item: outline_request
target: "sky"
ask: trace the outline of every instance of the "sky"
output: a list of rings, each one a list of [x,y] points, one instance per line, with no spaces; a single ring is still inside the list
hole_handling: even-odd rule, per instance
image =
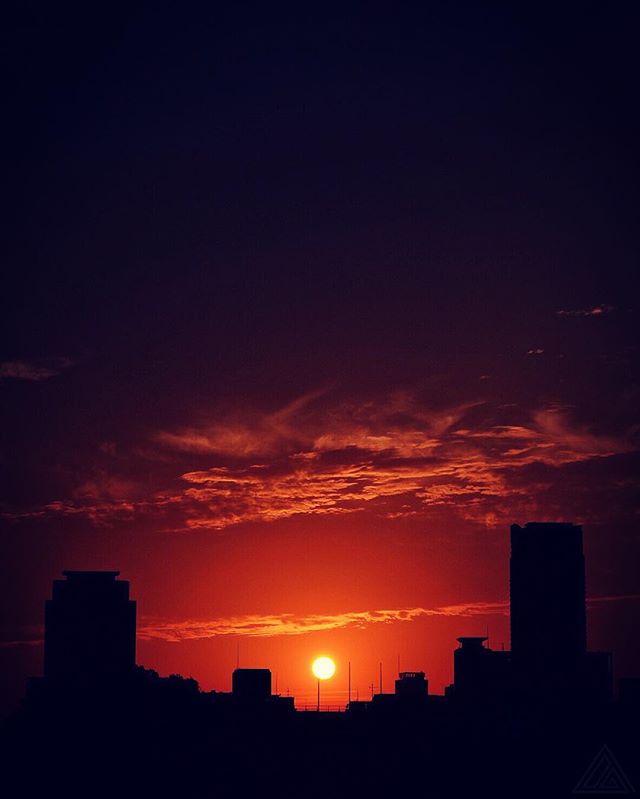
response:
[[[584,526],[590,648],[613,651],[617,677],[640,673],[634,632],[640,605],[638,514],[639,421],[636,42],[635,4],[571,4],[391,3],[292,8],[267,4],[188,4],[160,2],[58,7],[23,2],[8,9],[1,43],[4,105],[0,381],[0,625],[1,713],[17,705],[28,676],[42,673],[43,604],[62,569],[119,569],[138,604],[138,662],[157,671],[195,677],[204,689],[229,690],[234,665],[270,667],[281,691],[313,703],[312,658],[334,656],[338,673],[323,689],[327,703],[345,703],[349,660],[355,694],[368,697],[382,661],[385,691],[399,668],[424,670],[435,693],[450,682],[457,635],[489,635],[491,647],[509,647],[508,592],[509,524],[531,521],[573,521]]]

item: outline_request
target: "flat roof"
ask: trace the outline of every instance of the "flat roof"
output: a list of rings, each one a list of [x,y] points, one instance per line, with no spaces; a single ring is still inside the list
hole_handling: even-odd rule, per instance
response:
[[[120,571],[90,570],[63,570],[62,572],[63,576],[73,579],[100,579],[104,580],[111,579],[115,579],[120,573]]]

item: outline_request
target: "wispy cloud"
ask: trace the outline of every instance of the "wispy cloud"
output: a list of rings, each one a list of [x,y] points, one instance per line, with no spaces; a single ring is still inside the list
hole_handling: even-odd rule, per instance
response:
[[[564,317],[597,317],[612,312],[614,309],[612,305],[602,304],[588,308],[578,309],[561,309],[556,311],[556,315]]]
[[[143,640],[160,640],[176,642],[223,636],[268,637],[281,636],[293,636],[349,628],[363,629],[373,625],[415,621],[420,618],[439,617],[466,618],[480,616],[509,616],[509,600],[489,602],[469,602],[431,608],[417,607],[368,611],[352,611],[336,614],[323,614],[301,615],[290,613],[267,615],[248,615],[227,617],[210,620],[194,620],[174,621],[147,619],[140,628],[138,635]],[[627,594],[590,597],[587,601],[588,607],[597,607],[615,602],[638,601],[640,594]]]
[[[272,413],[238,412],[228,414],[224,420],[195,427],[187,427],[173,431],[158,431],[152,436],[155,441],[169,448],[184,452],[228,455],[236,458],[272,455],[305,445],[305,435],[299,424],[300,416],[313,401],[324,394],[326,390],[318,390],[304,395]]]
[[[424,407],[411,393],[401,392],[376,400],[331,404],[319,393],[307,395],[273,413],[236,412],[209,425],[182,431],[154,433],[155,446],[175,458],[176,475],[165,489],[152,491],[129,480],[101,472],[84,482],[70,496],[29,511],[15,513],[13,517],[62,515],[82,516],[99,525],[145,517],[173,530],[220,530],[245,522],[270,522],[299,515],[340,515],[366,510],[390,519],[426,515],[444,507],[464,518],[489,524],[500,523],[503,514],[523,511],[538,486],[516,477],[536,465],[557,468],[629,452],[633,447],[627,440],[593,431],[574,423],[567,408],[552,406],[528,412],[512,407],[495,408],[476,401],[439,409]],[[184,468],[195,461],[197,468]]]
[[[447,505],[472,518],[485,515],[493,503],[506,497],[526,494],[530,487],[514,485],[508,478],[514,472],[537,462],[557,467],[627,451],[627,443],[571,425],[564,411],[551,408],[535,412],[525,425],[484,425],[476,419],[474,428],[463,426],[467,409],[439,415],[437,420],[413,419],[413,424],[393,427],[391,420],[382,429],[361,419],[353,425],[337,422],[332,430],[315,437],[309,448],[275,461],[247,465],[220,466],[184,473],[183,501],[190,504],[186,520],[187,528],[220,528],[243,521],[270,521],[299,514],[332,514],[349,513],[367,508],[395,518]]]
[[[462,618],[509,615],[509,601],[505,600],[467,602],[430,608],[418,607],[391,609],[349,611],[335,614],[298,614],[290,612],[277,614],[251,614],[205,619],[176,620],[148,617],[138,625],[137,637],[141,640],[148,641],[156,640],[174,643],[228,636],[258,637],[295,636],[344,629],[364,629],[374,625],[408,622],[430,617]],[[0,647],[8,648],[41,645],[43,641],[43,631],[41,627],[32,626],[25,629],[23,636],[0,642]],[[612,603],[633,602],[640,600],[640,594],[594,596],[587,599],[588,609],[598,608]]]
[[[8,649],[21,647],[38,646],[43,644],[43,638],[41,637],[28,638],[11,640],[4,641],[0,641],[0,648],[8,648]]]
[[[0,362],[0,379],[6,379],[37,382],[49,379],[58,375],[73,364],[72,360],[65,357],[36,361],[16,360]]]
[[[293,636],[325,631],[349,628],[365,628],[372,625],[412,621],[421,617],[436,616],[462,617],[492,615],[505,615],[508,611],[508,602],[470,603],[428,609],[421,607],[367,611],[354,611],[337,614],[298,615],[291,613],[272,615],[249,615],[207,620],[189,620],[176,622],[156,620],[147,620],[139,630],[139,637],[143,640],[156,639],[173,642],[231,635],[235,636],[258,637]]]

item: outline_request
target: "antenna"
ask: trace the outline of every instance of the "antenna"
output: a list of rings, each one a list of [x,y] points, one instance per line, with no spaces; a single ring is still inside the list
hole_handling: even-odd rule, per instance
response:
[[[350,705],[351,701],[351,661],[349,661],[348,664],[348,702]]]
[[[276,670],[275,679],[275,694],[277,697],[278,693],[278,673]]]
[[[398,653],[397,658],[397,665],[398,677],[400,674],[400,656]]]
[[[240,644],[241,643],[237,642],[237,647],[236,668],[238,669],[240,665]]]

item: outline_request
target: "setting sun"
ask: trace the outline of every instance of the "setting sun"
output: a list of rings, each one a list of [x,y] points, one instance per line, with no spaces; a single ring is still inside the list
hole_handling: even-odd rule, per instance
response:
[[[324,656],[316,659],[312,665],[312,670],[315,677],[320,680],[330,679],[334,675],[336,668],[334,661],[328,657]]]

